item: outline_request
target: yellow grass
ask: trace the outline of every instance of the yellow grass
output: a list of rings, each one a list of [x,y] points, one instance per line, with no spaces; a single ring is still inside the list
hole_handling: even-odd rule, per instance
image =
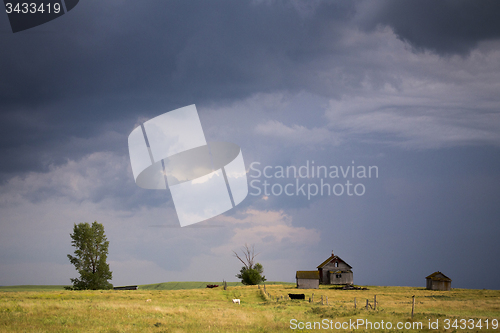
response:
[[[172,290],[100,291],[56,291],[0,292],[0,332],[287,332],[313,332],[328,331],[351,332],[351,329],[330,330],[316,329],[291,329],[290,321],[295,318],[297,323],[324,323],[323,319],[332,324],[366,319],[372,322],[410,322],[411,296],[416,295],[414,322],[423,322],[424,331],[441,332],[453,332],[454,328],[444,330],[444,320],[466,319],[487,320],[500,319],[500,290],[476,290],[454,289],[448,292],[429,291],[422,288],[400,287],[371,287],[367,290],[335,290],[323,286],[318,290],[298,290],[290,286],[274,285],[265,287],[271,298],[256,286],[229,287],[226,292],[221,287],[210,289]],[[280,300],[289,293],[306,293],[306,301]],[[427,330],[429,320],[439,320],[440,330]],[[377,295],[377,309],[365,310],[366,300],[373,306],[373,296]],[[500,328],[494,331],[490,328],[459,330],[455,331],[500,332]],[[321,296],[328,296],[329,304],[321,305]],[[241,298],[241,305],[231,303],[233,298]],[[309,303],[308,299],[314,292],[314,303]],[[408,331],[394,329],[383,332]],[[354,309],[354,297],[357,301],[357,309]],[[364,332],[362,327],[355,332]]]

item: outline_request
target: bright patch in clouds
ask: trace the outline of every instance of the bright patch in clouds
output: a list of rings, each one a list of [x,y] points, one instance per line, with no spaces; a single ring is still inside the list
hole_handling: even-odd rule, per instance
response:
[[[317,128],[317,127],[310,129],[301,125],[296,125],[288,126],[276,120],[270,120],[270,121],[257,125],[255,130],[257,134],[264,135],[281,139],[285,142],[291,144],[325,144],[338,145],[340,141],[337,136],[326,128]]]
[[[280,251],[280,247],[292,245],[298,246],[302,246],[319,242],[320,238],[320,234],[318,230],[301,227],[296,227],[292,225],[292,217],[281,210],[277,211],[262,211],[254,209],[249,209],[237,217],[229,216],[222,216],[217,219],[234,226],[232,236],[227,243],[212,249],[212,253],[219,254],[227,253],[238,249],[244,244],[254,244],[257,249],[261,252],[270,251]]]

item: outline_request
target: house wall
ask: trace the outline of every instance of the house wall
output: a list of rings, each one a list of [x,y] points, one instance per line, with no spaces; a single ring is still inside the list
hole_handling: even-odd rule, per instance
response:
[[[318,289],[319,287],[319,279],[297,279],[297,288],[302,289]]]
[[[323,267],[321,272],[322,276],[321,279],[323,284],[329,284],[330,282],[329,271],[348,270],[352,269],[347,265],[345,263],[341,262],[338,263],[338,267],[335,267],[335,262],[331,262],[329,263]],[[349,283],[352,283],[352,272],[351,275],[351,282]]]
[[[450,291],[451,289],[451,282],[449,281],[437,281],[429,279],[427,279],[426,288],[432,290]]]
[[[341,285],[348,284],[353,284],[353,273],[351,272],[347,273],[330,273],[329,276],[329,280],[326,280],[331,284],[343,284]],[[337,275],[340,275],[339,279],[338,277],[337,279]]]
[[[426,289],[431,290],[432,290],[432,280],[430,279],[426,279]]]

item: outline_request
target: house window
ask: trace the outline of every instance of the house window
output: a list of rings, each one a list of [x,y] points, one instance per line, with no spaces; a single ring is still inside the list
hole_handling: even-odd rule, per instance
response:
[[[338,267],[338,262],[335,262],[335,267]]]
[[[336,278],[341,278],[341,274],[336,274]]]

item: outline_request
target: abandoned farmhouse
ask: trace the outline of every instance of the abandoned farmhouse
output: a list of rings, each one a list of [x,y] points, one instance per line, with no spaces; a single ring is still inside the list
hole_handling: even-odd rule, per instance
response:
[[[339,257],[332,252],[332,255],[318,266],[316,271],[297,271],[296,274],[297,288],[304,289],[315,289],[319,288],[319,284],[330,285],[349,285],[353,284],[353,276],[352,267]]]

